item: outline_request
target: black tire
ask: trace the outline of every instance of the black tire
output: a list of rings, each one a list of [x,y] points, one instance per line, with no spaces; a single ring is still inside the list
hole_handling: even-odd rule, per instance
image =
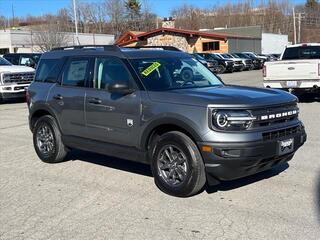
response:
[[[171,131],[160,136],[158,140],[151,149],[151,154],[152,158],[151,162],[151,166],[155,182],[159,189],[168,194],[179,197],[189,197],[199,192],[205,184],[206,180],[205,169],[202,157],[195,143],[186,135],[177,131]],[[168,156],[164,152],[171,147],[173,152],[170,156],[174,159],[171,161],[166,160],[168,164],[163,164],[164,158]],[[170,176],[171,170],[176,172],[172,176],[172,181],[166,176]],[[163,170],[168,165],[172,165],[172,167],[166,169],[169,171]],[[179,150],[182,153],[176,154]],[[184,179],[182,181],[180,177]],[[174,156],[173,153],[177,155]],[[182,170],[184,170],[184,175]]]
[[[225,73],[226,69],[226,67],[224,65],[220,64],[219,66],[218,64],[217,70],[217,74],[221,74]]]
[[[33,130],[33,142],[35,150],[38,156],[43,162],[50,163],[58,163],[64,161],[67,154],[68,150],[63,143],[61,138],[61,134],[58,126],[55,119],[49,115],[45,115],[38,119]]]

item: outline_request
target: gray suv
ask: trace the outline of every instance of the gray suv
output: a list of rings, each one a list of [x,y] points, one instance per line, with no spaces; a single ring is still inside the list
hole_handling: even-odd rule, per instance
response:
[[[304,126],[298,118],[297,98],[290,94],[279,90],[261,89],[226,85],[206,67],[188,54],[182,52],[163,50],[144,50],[120,48],[116,46],[80,46],[57,49],[43,54],[36,71],[35,79],[28,89],[27,98],[29,109],[29,121],[36,153],[43,162],[54,163],[63,161],[70,149],[81,149],[129,160],[150,164],[156,185],[163,191],[174,196],[186,197],[198,193],[206,183],[210,185],[217,184],[221,181],[235,179],[263,171],[290,160],[299,147],[307,140]]]

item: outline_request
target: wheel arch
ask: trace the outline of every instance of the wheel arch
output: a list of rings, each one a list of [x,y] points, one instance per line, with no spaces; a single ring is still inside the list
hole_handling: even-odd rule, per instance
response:
[[[165,117],[167,118],[162,118],[154,121],[146,127],[140,141],[140,145],[143,150],[147,151],[152,143],[156,136],[159,136],[167,132],[174,131],[179,131],[185,134],[192,139],[195,143],[196,145],[196,142],[201,140],[200,136],[195,129],[195,124],[187,120],[180,120],[180,119]]]
[[[49,115],[53,117],[55,119],[58,126],[61,131],[59,120],[58,122],[55,112],[50,109],[45,107],[38,106],[36,110],[35,108],[30,114],[29,119],[29,123],[30,129],[32,132],[38,119],[42,117],[42,116]]]

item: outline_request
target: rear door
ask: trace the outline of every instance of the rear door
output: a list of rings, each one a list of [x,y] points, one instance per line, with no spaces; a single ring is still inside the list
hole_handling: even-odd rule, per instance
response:
[[[116,57],[108,56],[98,57],[95,59],[93,80],[90,86],[86,92],[85,106],[86,112],[86,122],[88,133],[88,137],[95,140],[129,146],[136,146],[138,142],[140,119],[140,113],[141,109],[140,104],[140,93],[127,67],[122,60]],[[109,84],[119,82],[127,81],[129,85],[138,90],[131,94],[125,95],[110,93],[107,88]]]
[[[69,136],[86,137],[85,114],[84,109],[85,89],[87,80],[90,78],[92,72],[91,67],[91,63],[92,61],[90,57],[75,57],[67,60],[61,77],[60,83],[55,84],[52,88],[48,97],[49,104],[54,110],[57,114],[60,121],[60,124],[63,134]]]

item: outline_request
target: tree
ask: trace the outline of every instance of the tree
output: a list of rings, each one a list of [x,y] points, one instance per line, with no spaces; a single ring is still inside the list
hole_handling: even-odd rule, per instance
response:
[[[318,0],[307,0],[306,5],[305,3],[306,8],[313,9],[317,9],[319,5]]]
[[[140,4],[139,0],[128,0],[125,2],[125,6],[127,13],[128,23],[128,27],[131,29],[135,30],[139,30],[142,28],[139,28],[139,23],[141,19],[141,2]]]
[[[32,44],[38,47],[40,51],[44,52],[52,50],[54,48],[59,47],[66,46],[70,40],[70,35],[64,32],[60,32],[59,25],[54,23],[49,23],[49,24],[38,27],[36,31],[32,34]]]
[[[105,0],[104,4],[105,6],[106,11],[106,15],[109,17],[110,25],[111,23],[112,33],[116,35],[115,36],[116,38],[125,30],[126,26],[124,19],[125,17],[125,5],[123,0]]]

